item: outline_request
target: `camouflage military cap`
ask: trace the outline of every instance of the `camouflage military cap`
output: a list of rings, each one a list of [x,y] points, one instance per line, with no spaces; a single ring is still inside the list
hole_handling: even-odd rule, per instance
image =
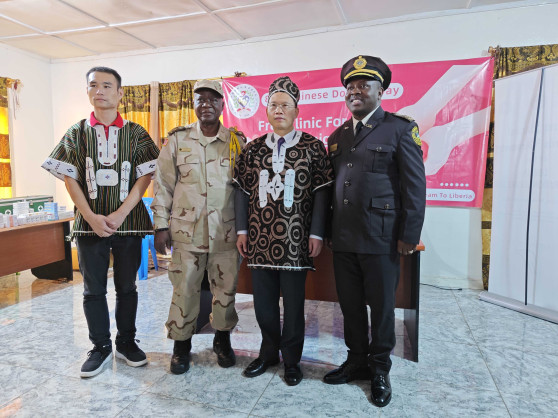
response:
[[[203,89],[207,89],[215,91],[217,93],[222,97],[224,96],[223,93],[222,87],[220,82],[216,80],[199,80],[195,83],[194,88],[194,93],[195,93],[199,90]]]

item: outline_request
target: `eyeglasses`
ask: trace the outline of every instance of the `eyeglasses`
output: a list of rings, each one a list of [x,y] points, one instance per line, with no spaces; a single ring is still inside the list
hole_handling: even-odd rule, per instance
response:
[[[288,110],[294,109],[295,107],[294,105],[290,104],[282,103],[284,104],[273,103],[269,103],[268,106],[269,111],[274,112],[279,108],[284,112]]]
[[[347,92],[352,93],[357,89],[360,91],[365,91],[370,89],[371,87],[369,84],[365,83],[360,83],[356,85],[351,85],[350,83],[347,87]]]

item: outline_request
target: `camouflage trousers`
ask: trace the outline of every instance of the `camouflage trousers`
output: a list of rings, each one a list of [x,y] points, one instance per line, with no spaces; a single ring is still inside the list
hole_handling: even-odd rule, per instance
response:
[[[205,270],[207,270],[211,293],[213,294],[210,322],[213,328],[217,330],[232,330],[238,322],[238,318],[235,308],[235,298],[239,265],[239,259],[237,250],[215,253],[199,253],[182,250],[175,247],[172,254],[172,261],[169,267],[169,278],[173,286],[173,295],[166,327],[168,331],[168,338],[175,340],[187,340],[195,333],[197,321],[200,309],[200,301],[201,283],[203,279]]]

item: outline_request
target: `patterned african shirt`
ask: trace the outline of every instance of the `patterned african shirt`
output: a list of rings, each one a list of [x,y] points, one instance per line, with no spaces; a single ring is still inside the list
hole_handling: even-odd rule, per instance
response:
[[[66,176],[73,178],[78,182],[92,211],[97,214],[108,215],[117,210],[125,199],[139,177],[152,174],[155,170],[159,150],[143,127],[136,123],[124,120],[122,128],[112,125],[108,127],[108,139],[105,133],[105,128],[101,123],[91,127],[90,119],[85,119],[70,128],[43,164],[42,167],[61,180]],[[152,233],[152,225],[145,204],[141,200],[128,215],[116,233],[123,236],[128,235],[144,236]],[[96,234],[75,207],[75,220],[71,237]]]
[[[247,145],[241,154],[236,166],[233,180],[249,198],[248,221],[248,267],[279,270],[314,270],[313,262],[309,255],[308,241],[312,217],[314,191],[333,183],[333,171],[323,143],[318,139],[307,133],[295,132],[293,139],[278,148],[276,135],[270,133],[254,140]]]

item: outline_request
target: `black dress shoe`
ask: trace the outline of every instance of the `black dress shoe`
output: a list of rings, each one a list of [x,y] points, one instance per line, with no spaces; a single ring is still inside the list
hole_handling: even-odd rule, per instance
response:
[[[171,373],[176,374],[182,374],[188,371],[190,364],[191,339],[183,341],[175,341],[174,343],[173,354],[171,358],[170,369]]]
[[[374,404],[379,407],[383,407],[389,404],[392,396],[392,391],[389,376],[388,374],[375,374],[372,380],[371,387],[371,399]]]
[[[348,383],[354,380],[370,380],[372,376],[371,371],[368,365],[366,364],[345,361],[340,367],[331,371],[324,376],[323,381],[328,384],[343,384]]]
[[[285,365],[285,373],[284,378],[286,383],[290,386],[294,386],[300,383],[303,377],[303,374],[298,364],[294,364],[296,365]]]
[[[279,363],[279,359],[271,360],[272,361],[265,360],[259,357],[258,357],[247,366],[243,372],[243,376],[250,378],[258,376],[262,374],[266,371],[268,367],[276,365]]]
[[[230,339],[230,331],[216,331],[213,343],[213,349],[217,356],[217,361],[220,367],[227,368],[232,366],[236,364],[236,359],[235,354],[231,346]]]

